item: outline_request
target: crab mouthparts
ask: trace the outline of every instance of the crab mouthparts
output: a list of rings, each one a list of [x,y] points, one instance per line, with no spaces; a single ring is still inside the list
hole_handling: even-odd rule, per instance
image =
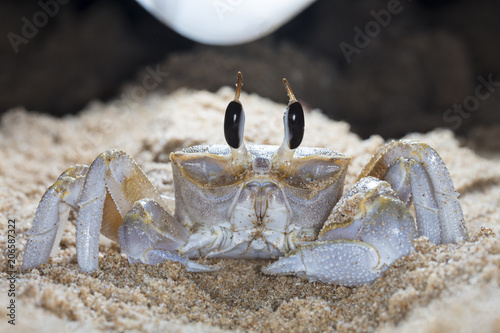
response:
[[[269,182],[262,183],[258,182],[252,182],[246,185],[246,190],[250,191],[253,194],[250,196],[254,197],[254,206],[255,214],[257,218],[256,224],[260,225],[263,223],[263,219],[266,217],[266,213],[268,208],[268,201],[274,194],[279,188],[273,183]]]

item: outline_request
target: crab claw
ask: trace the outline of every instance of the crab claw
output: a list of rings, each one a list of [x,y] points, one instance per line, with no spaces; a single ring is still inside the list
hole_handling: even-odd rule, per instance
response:
[[[372,246],[366,243],[343,240],[338,241],[320,242],[301,249],[297,252],[289,256],[280,258],[278,261],[262,269],[263,274],[282,275],[296,275],[311,282],[318,281],[331,284],[338,284],[350,286],[371,282],[379,276],[382,270],[379,266],[379,256],[376,249]]]
[[[399,257],[409,254],[412,249],[411,241],[417,234],[413,218],[402,201],[398,198],[387,182],[371,177],[366,177],[352,187],[339,202],[328,219],[320,233],[317,241],[308,243],[302,244],[297,251],[264,268],[263,272],[267,274],[277,274],[296,275],[311,281],[320,281],[326,283],[352,286],[370,282],[377,278],[384,271]]]
[[[188,259],[174,252],[155,249],[147,252],[144,256],[146,264],[152,265],[166,261],[171,261],[180,262],[184,266],[188,272],[211,272],[219,270],[222,268],[222,265],[204,265]]]

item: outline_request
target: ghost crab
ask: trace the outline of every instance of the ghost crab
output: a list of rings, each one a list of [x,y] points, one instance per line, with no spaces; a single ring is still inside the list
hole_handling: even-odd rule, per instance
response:
[[[385,145],[377,152],[361,174],[357,183],[342,196],[343,184],[350,158],[326,148],[299,148],[304,132],[304,114],[287,81],[283,79],[290,100],[284,115],[285,136],[281,146],[245,145],[243,141],[244,113],[239,99],[243,78],[239,72],[235,97],[227,106],[224,123],[224,133],[228,146],[217,145],[195,146],[171,154],[175,193],[175,215],[170,212],[164,199],[134,161],[123,151],[112,149],[99,155],[90,166],[78,165],[65,171],[46,192],[37,208],[24,255],[23,268],[28,269],[47,262],[52,251],[56,250],[70,209],[77,211],[76,242],[78,263],[81,270],[91,272],[98,268],[98,245],[100,233],[118,242],[131,263],[155,264],[167,260],[179,261],[190,271],[200,272],[220,269],[215,265],[204,265],[192,260],[201,256],[213,258],[279,258],[261,271],[267,274],[294,274],[309,280],[352,286],[373,281],[396,259],[411,252],[413,238],[423,235],[435,243],[455,243],[468,238],[458,196],[445,165],[435,151],[424,143],[409,141],[394,141]]]

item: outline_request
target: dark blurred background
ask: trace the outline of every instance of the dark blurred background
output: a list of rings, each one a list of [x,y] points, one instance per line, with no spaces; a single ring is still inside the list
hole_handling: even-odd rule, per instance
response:
[[[332,118],[349,121],[354,132],[366,137],[372,134],[379,134],[387,138],[401,136],[409,132],[430,130],[437,127],[449,127],[465,137],[478,128],[496,128],[500,122],[500,53],[500,2],[492,0],[401,0],[399,13],[392,15],[389,23],[378,30],[366,31],[367,24],[373,28],[374,14],[386,9],[393,0],[320,0],[275,33],[261,40],[245,45],[226,47],[205,46],[183,38],[159,22],[132,0],[102,0],[98,1],[68,0],[39,29],[22,31],[26,20],[43,19],[36,14],[43,9],[37,1],[17,1],[0,2],[0,112],[20,105],[29,110],[60,115],[79,112],[91,100],[107,100],[119,97],[127,86],[138,84],[153,69],[163,72],[156,90],[165,93],[184,87],[215,91],[223,85],[233,85],[238,69],[244,73],[245,90],[284,103],[288,101],[280,80],[284,75],[288,78],[298,98],[311,108],[320,108]],[[365,45],[355,43],[356,28],[373,36],[358,41]]]

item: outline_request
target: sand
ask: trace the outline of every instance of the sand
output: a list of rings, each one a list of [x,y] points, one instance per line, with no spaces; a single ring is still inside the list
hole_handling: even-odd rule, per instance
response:
[[[236,331],[275,332],[305,331],[410,332],[496,332],[500,331],[500,218],[500,150],[480,155],[466,147],[449,131],[437,130],[424,134],[411,134],[405,137],[427,142],[437,150],[447,165],[458,190],[471,240],[461,244],[435,245],[422,238],[415,240],[415,252],[398,260],[374,283],[353,288],[308,282],[295,277],[264,276],[259,269],[268,261],[222,260],[225,269],[214,273],[189,273],[177,263],[167,263],[154,266],[130,265],[117,244],[103,238],[100,247],[99,269],[90,275],[80,272],[76,263],[74,226],[70,224],[63,236],[60,249],[47,265],[16,275],[14,298],[8,296],[9,283],[6,263],[7,229],[8,219],[16,219],[15,240],[18,269],[35,209],[44,192],[66,168],[77,163],[89,164],[101,152],[113,147],[124,149],[138,162],[160,191],[172,196],[172,174],[168,160],[169,153],[180,148],[202,143],[224,143],[222,125],[224,108],[233,97],[232,89],[223,88],[218,92],[180,90],[165,96],[154,94],[140,100],[117,100],[106,104],[94,102],[78,115],[58,119],[18,109],[12,110],[3,116],[0,129],[0,272],[0,331],[5,332],[115,331],[210,332]],[[347,187],[351,186],[364,165],[385,140],[375,135],[364,141],[350,131],[347,123],[332,121],[315,109],[307,112],[304,146],[326,147],[341,151],[353,157],[346,182]],[[244,92],[241,98],[247,113],[245,140],[251,143],[280,144],[282,140],[282,113],[285,106]],[[15,326],[8,325],[8,307],[10,299],[15,299],[16,313]]]

